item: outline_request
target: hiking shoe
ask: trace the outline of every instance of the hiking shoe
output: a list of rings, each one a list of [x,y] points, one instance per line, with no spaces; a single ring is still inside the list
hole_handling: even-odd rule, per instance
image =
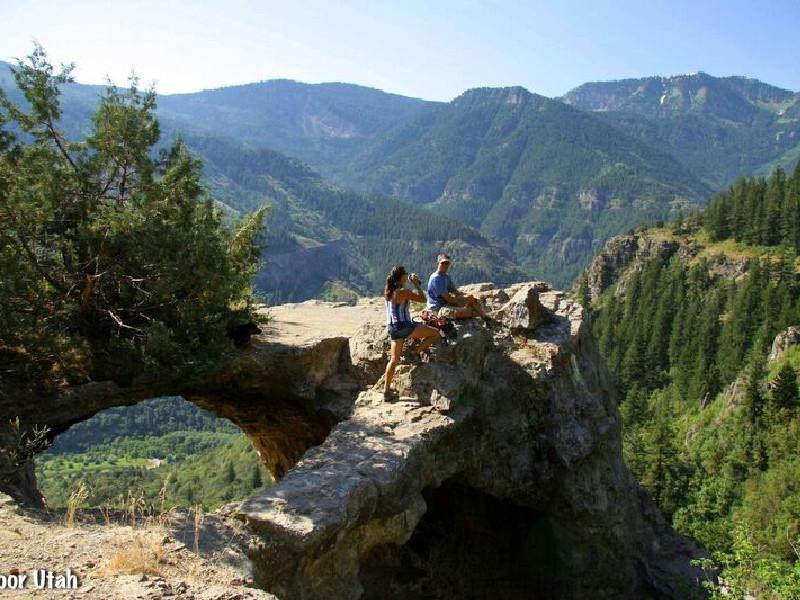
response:
[[[399,396],[398,392],[390,389],[391,390],[385,390],[383,393],[383,397],[384,401],[391,401],[396,400]]]

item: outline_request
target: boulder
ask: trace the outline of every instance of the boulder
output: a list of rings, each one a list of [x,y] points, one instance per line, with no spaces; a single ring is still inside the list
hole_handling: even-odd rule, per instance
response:
[[[788,348],[794,345],[800,344],[800,327],[796,326],[790,326],[784,331],[778,334],[775,338],[772,344],[770,353],[767,362],[772,363],[778,359]]]
[[[518,289],[506,303],[495,312],[494,316],[506,326],[513,330],[533,330],[545,321],[545,312],[538,295],[550,288],[541,282],[534,282]]]

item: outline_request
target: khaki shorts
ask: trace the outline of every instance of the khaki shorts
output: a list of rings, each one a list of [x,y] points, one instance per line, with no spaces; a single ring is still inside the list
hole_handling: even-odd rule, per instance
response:
[[[449,306],[444,306],[434,311],[438,316],[452,319],[456,319],[458,317],[459,307]]]

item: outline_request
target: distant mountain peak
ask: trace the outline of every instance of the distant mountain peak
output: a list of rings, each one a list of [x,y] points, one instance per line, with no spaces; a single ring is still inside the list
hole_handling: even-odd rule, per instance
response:
[[[509,86],[505,87],[482,87],[470,89],[464,92],[453,100],[451,104],[465,106],[472,104],[495,103],[502,103],[515,106],[523,106],[531,102],[539,103],[550,102],[549,98],[531,92],[522,86]]]

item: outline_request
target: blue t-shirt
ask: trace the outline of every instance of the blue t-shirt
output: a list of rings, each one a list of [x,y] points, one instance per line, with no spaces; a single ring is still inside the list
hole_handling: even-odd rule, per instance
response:
[[[428,296],[427,309],[436,309],[449,305],[441,296],[445,292],[453,293],[457,290],[448,274],[440,274],[437,270],[430,275],[427,290]]]

